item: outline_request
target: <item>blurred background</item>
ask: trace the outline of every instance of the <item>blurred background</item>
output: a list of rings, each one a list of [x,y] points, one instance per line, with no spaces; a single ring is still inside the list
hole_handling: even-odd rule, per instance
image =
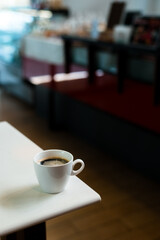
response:
[[[75,158],[82,158],[86,164],[86,169],[78,176],[101,195],[102,202],[55,219],[47,221],[47,239],[62,240],[98,239],[105,240],[156,240],[160,239],[160,201],[159,186],[160,166],[159,162],[160,154],[160,107],[159,103],[160,91],[160,64],[159,60],[160,52],[160,0],[126,0],[122,1],[104,0],[10,0],[0,0],[0,120],[9,122],[43,149],[56,148],[64,149],[72,152]]]

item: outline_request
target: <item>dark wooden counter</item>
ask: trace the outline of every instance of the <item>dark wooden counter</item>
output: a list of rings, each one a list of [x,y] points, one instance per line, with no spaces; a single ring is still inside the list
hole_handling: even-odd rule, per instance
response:
[[[136,54],[142,56],[152,56],[154,59],[155,66],[154,77],[154,83],[153,81],[154,89],[154,97],[153,102],[155,105],[159,104],[160,98],[160,67],[159,69],[160,61],[160,46],[148,46],[137,44],[123,44],[103,41],[101,40],[93,39],[89,37],[82,37],[74,35],[63,35],[61,36],[64,41],[65,67],[65,71],[66,73],[70,72],[70,67],[72,60],[71,53],[71,49],[74,43],[78,43],[83,44],[87,48],[88,54],[88,72],[89,76],[88,79],[90,84],[94,83],[94,73],[96,69],[95,56],[96,52],[100,50],[111,51],[117,54],[117,89],[119,93],[123,93],[124,80],[126,76],[127,68],[127,62],[129,55]]]

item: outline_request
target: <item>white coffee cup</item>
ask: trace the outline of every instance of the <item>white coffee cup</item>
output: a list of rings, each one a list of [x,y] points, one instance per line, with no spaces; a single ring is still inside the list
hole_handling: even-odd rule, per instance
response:
[[[51,193],[56,193],[60,192],[64,190],[67,184],[70,177],[70,176],[74,176],[78,174],[84,169],[85,165],[82,159],[77,159],[73,161],[73,155],[70,153],[66,151],[57,149],[48,149],[50,150],[45,150],[39,153],[37,153],[33,160],[34,164],[34,167],[37,178],[41,188],[44,192]],[[67,160],[67,163],[60,165],[44,165],[41,163],[45,160],[50,159],[54,159],[52,158],[63,159]],[[74,166],[78,163],[82,164],[78,170],[74,170]]]

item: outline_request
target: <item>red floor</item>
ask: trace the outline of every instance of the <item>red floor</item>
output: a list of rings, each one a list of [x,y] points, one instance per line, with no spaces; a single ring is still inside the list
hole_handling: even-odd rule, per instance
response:
[[[139,125],[150,130],[160,133],[160,106],[153,106],[153,86],[148,84],[140,83],[135,81],[127,80],[125,82],[125,86],[124,91],[121,95],[117,91],[117,82],[116,77],[108,75],[104,75],[106,76],[96,78],[96,84],[90,85],[88,84],[87,79],[73,80],[63,82],[59,82],[53,85],[52,87],[59,91],[87,104],[106,112],[119,117],[128,121]]]

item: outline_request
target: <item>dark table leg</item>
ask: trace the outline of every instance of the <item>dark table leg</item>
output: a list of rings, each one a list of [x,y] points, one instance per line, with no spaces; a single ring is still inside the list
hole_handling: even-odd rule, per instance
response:
[[[126,76],[127,62],[127,55],[125,51],[119,51],[118,56],[118,71],[117,75],[118,81],[118,92],[121,93],[123,92],[124,85],[124,81]]]
[[[154,100],[154,105],[158,105],[160,102],[160,55],[158,54],[155,58],[155,66],[154,81],[154,98],[153,102]]]
[[[50,130],[55,130],[56,128],[55,113],[55,93],[53,89],[51,89],[53,88],[49,89],[48,94],[48,125]]]
[[[49,67],[49,73],[51,77],[51,81],[53,81],[53,78],[56,72],[55,67],[53,64],[50,64]]]
[[[46,227],[45,222],[42,223],[25,229],[8,235],[1,238],[3,240],[46,240]]]
[[[64,71],[65,73],[69,73],[70,71],[70,67],[72,59],[71,58],[71,52],[72,42],[67,40],[64,40],[64,62],[65,60],[64,67]]]
[[[88,80],[90,84],[94,83],[95,79],[95,46],[94,46],[91,44],[89,44],[88,47]]]

